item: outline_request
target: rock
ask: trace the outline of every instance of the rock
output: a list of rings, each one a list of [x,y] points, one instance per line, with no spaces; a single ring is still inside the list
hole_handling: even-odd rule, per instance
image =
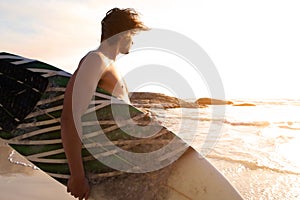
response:
[[[234,103],[230,101],[216,99],[210,98],[200,98],[194,103],[197,103],[199,105],[231,105]]]
[[[183,100],[179,99],[178,98],[181,109],[182,108],[202,108],[207,107],[207,106],[196,104],[198,103],[191,102],[187,102]]]
[[[255,104],[249,103],[243,103],[239,104],[233,104],[233,106],[257,106]]]
[[[160,93],[144,92],[134,92],[129,94],[130,99],[132,104],[137,107],[148,108],[162,108],[166,109],[171,108],[199,108],[203,107],[201,104],[201,106],[196,103],[191,102],[187,102],[181,99],[175,97],[171,97]]]

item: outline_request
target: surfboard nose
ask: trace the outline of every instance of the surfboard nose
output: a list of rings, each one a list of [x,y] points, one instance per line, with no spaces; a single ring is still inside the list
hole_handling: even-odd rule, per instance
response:
[[[20,65],[16,66],[17,65],[10,63],[17,60],[15,59],[0,59],[0,120],[0,127],[5,131],[9,132],[15,129],[22,121],[33,109],[48,85],[48,80],[37,73],[29,71],[24,65]]]

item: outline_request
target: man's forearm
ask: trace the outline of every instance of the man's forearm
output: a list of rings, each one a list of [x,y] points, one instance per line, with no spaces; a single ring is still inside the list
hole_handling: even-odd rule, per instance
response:
[[[82,160],[81,149],[82,151],[82,145],[81,140],[76,129],[74,121],[72,118],[62,117],[61,121],[62,131],[61,129],[61,134],[63,146],[65,151],[69,166],[71,175],[72,175],[78,178],[84,178],[85,175]]]

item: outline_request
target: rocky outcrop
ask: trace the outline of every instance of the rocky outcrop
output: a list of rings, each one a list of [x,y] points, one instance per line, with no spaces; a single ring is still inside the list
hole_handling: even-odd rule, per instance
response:
[[[209,98],[200,98],[194,102],[188,102],[178,98],[165,95],[166,94],[147,92],[134,92],[129,94],[131,102],[134,106],[142,108],[162,108],[166,109],[171,108],[201,108],[206,107],[209,105],[223,105],[244,106],[255,106],[255,104],[247,103],[235,104],[231,101],[217,99]]]
[[[137,107],[148,108],[162,108],[166,109],[171,108],[198,108],[205,107],[205,106],[197,104],[198,103],[188,102],[183,100],[175,97],[171,97],[160,93],[144,92],[134,92],[129,94],[130,98],[132,104]]]
[[[234,103],[230,101],[216,99],[210,98],[200,98],[194,103],[197,103],[199,105],[231,105]]]
[[[239,104],[233,104],[233,106],[257,106],[255,104],[249,103],[243,103]]]

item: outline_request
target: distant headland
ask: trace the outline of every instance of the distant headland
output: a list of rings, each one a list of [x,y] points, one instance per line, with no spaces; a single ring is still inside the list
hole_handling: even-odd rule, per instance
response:
[[[208,106],[209,105],[222,105],[243,106],[255,106],[255,104],[248,103],[238,104],[234,104],[234,102],[230,101],[217,99],[209,98],[200,98],[198,99],[194,102],[189,102],[182,99],[165,95],[165,94],[149,92],[133,92],[129,94],[130,98],[132,104],[137,107],[150,108],[161,108],[165,109],[174,108],[204,108]]]

